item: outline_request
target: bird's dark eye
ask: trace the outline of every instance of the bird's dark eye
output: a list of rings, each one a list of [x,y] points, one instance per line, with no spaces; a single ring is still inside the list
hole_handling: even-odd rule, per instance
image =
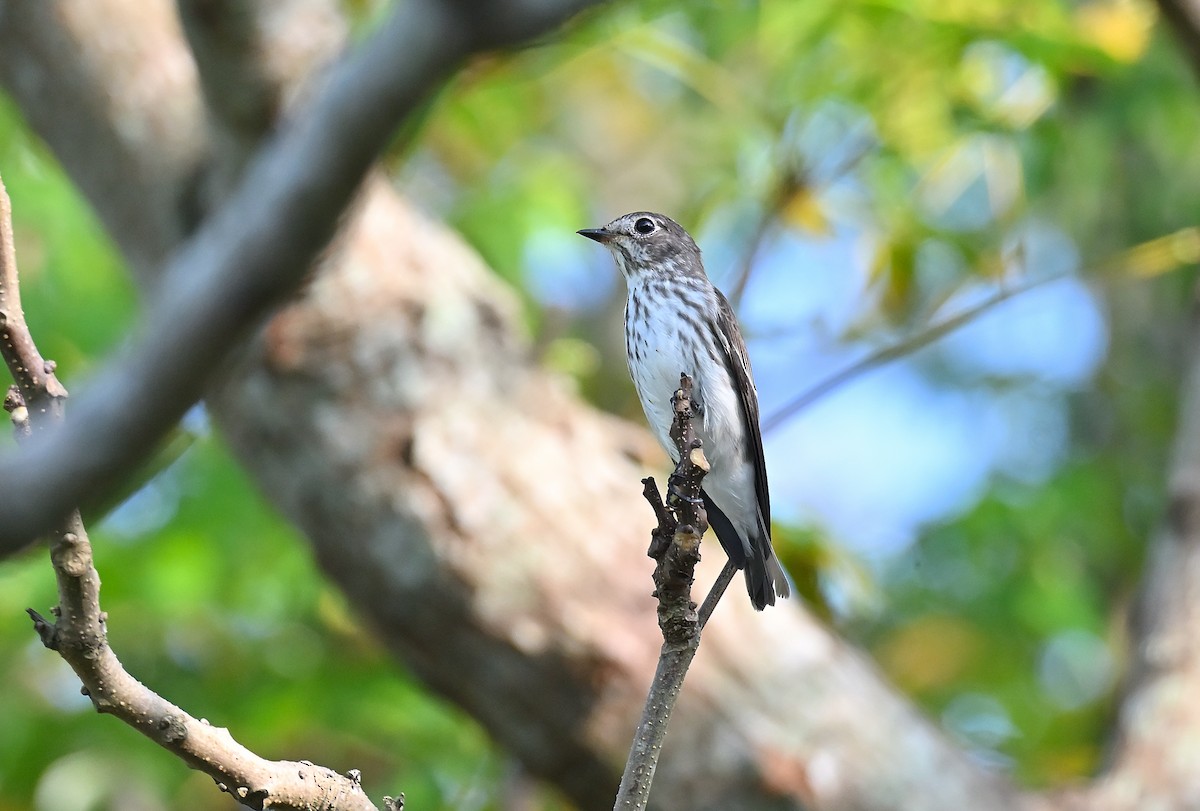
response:
[[[643,217],[638,219],[635,223],[634,226],[635,231],[640,234],[645,235],[652,233],[656,227],[655,223],[651,219]]]

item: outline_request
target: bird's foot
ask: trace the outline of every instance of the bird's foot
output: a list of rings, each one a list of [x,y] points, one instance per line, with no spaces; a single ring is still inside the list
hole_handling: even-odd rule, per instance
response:
[[[669,504],[680,502],[684,502],[694,506],[698,506],[703,504],[703,500],[700,496],[692,497],[684,493],[674,475],[669,478],[667,499]]]

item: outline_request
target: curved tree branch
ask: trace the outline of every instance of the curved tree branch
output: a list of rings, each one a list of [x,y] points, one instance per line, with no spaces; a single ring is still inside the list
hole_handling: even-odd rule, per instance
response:
[[[76,402],[72,421],[29,444],[14,458],[0,460],[0,555],[21,547],[76,505],[92,504],[139,461],[201,395],[206,381],[227,359],[229,351],[288,293],[300,285],[317,253],[326,245],[368,169],[402,117],[471,52],[517,42],[557,24],[586,4],[587,0],[540,3],[496,0],[478,5],[420,0],[403,4],[362,49],[333,70],[313,100],[279,136],[266,144],[248,169],[237,191],[171,261],[137,344],[98,376],[97,382]]]
[[[50,549],[60,600],[51,622],[31,608],[27,610],[44,645],[59,654],[74,670],[97,711],[117,717],[184,761],[188,766],[211,775],[219,787],[253,809],[271,808],[283,811],[378,811],[360,788],[357,776],[344,776],[312,763],[265,760],[235,741],[227,730],[194,718],[140,683],[126,671],[107,642],[107,618],[99,603],[100,578],[94,564],[91,545],[79,512],[74,510],[54,533]],[[0,178],[0,350],[17,383],[17,394],[4,402],[20,437],[31,438],[28,422],[38,427],[61,420],[66,392],[42,358],[20,312],[19,284],[11,224],[11,202]],[[387,797],[385,811],[396,811],[401,805]]]

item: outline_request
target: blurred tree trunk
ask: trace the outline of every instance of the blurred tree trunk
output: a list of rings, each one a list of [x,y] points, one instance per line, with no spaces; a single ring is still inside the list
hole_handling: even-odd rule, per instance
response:
[[[478,718],[498,742],[586,809],[608,808],[659,647],[645,551],[653,518],[640,496],[639,478],[662,461],[645,432],[591,409],[532,363],[514,297],[452,231],[420,214],[378,177],[368,183],[342,234],[304,292],[266,327],[213,386],[208,403],[225,437],[271,501],[309,537],[322,566],[396,655],[429,685]],[[326,3],[283,0],[258,11],[236,3],[183,4],[191,50],[170,5],[158,0],[46,0],[0,4],[0,80],[91,202],[144,287],[204,210],[215,204],[306,71],[328,57],[345,36],[339,18]],[[743,599],[721,606],[709,628],[674,719],[653,795],[662,808],[987,809],[1039,804],[976,766],[883,682],[866,658],[827,631],[795,602],[757,616]],[[722,556],[710,553],[705,576],[711,581]]]

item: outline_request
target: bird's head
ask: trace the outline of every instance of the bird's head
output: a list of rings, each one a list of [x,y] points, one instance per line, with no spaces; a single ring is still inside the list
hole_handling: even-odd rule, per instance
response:
[[[603,244],[612,253],[619,269],[629,282],[664,274],[680,273],[703,276],[704,272],[699,250],[692,238],[678,223],[661,214],[643,211],[626,214],[599,228],[581,230],[576,233]]]

